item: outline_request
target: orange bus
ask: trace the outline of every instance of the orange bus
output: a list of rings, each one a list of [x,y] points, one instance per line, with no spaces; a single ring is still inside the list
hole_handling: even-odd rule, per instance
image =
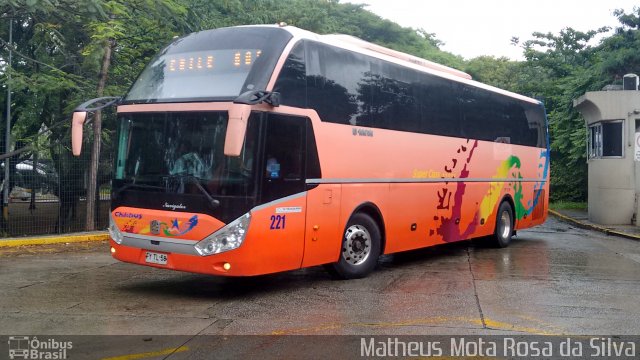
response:
[[[380,255],[485,236],[499,247],[507,246],[516,231],[543,223],[547,215],[549,180],[549,155],[546,115],[539,101],[473,81],[468,74],[344,35],[320,35],[282,24],[223,28],[194,33],[173,41],[151,61],[123,98],[108,101],[117,105],[118,123],[110,224],[111,251],[116,260],[172,270],[228,276],[249,276],[323,265],[342,278],[360,278],[372,272]],[[79,154],[82,141],[82,128],[93,100],[75,109],[72,131],[74,154]]]

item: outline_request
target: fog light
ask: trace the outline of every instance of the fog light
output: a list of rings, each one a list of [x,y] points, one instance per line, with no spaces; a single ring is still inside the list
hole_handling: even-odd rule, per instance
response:
[[[112,248],[110,249],[112,254],[115,254],[116,253],[116,249],[114,247],[110,247]]]
[[[225,263],[224,262],[223,267],[225,271],[229,271],[231,267],[231,264],[229,263]]]

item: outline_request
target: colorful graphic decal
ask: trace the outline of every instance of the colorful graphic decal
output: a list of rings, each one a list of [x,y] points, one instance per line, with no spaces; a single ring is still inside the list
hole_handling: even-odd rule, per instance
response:
[[[127,221],[122,227],[122,230],[123,232],[134,233],[136,225],[137,225],[138,221],[136,220],[129,220],[131,221]]]
[[[196,214],[187,221],[179,221],[177,218],[171,221],[171,226],[163,221],[159,223],[160,230],[163,235],[172,237],[184,235],[196,227],[198,223],[198,218]],[[151,233],[151,224],[141,230],[138,234],[146,234]]]
[[[507,183],[514,188],[514,193],[515,217],[519,220],[532,213],[540,199],[544,185],[543,181],[536,183],[534,187],[534,195],[532,200],[528,201],[526,205],[523,202],[524,197],[522,183],[518,181]],[[503,181],[498,183],[491,183],[491,188],[482,200],[480,211],[481,217],[486,219],[491,213],[499,201],[502,190],[505,184]],[[503,161],[494,178],[504,179],[508,178],[509,172],[513,167],[514,171],[510,176],[515,179],[523,179],[520,170],[521,166],[521,162],[519,158],[515,156],[510,156],[507,160]],[[538,166],[539,172],[537,178],[546,179],[549,167],[549,150],[542,150],[539,158],[543,160]]]
[[[449,209],[451,206],[451,217],[437,216],[433,220],[440,220],[440,225],[435,231],[442,236],[444,240],[448,242],[455,241],[466,238],[475,231],[477,223],[477,213],[464,232],[461,232],[460,221],[462,210],[462,199],[467,186],[466,182],[461,181],[456,183],[456,188],[452,207],[451,204],[451,198],[452,194],[448,188],[448,182],[445,182],[445,186],[438,193],[438,209]],[[459,162],[464,162],[464,166],[461,171],[459,177],[462,178],[469,178],[469,172],[467,167],[473,157],[474,151],[478,145],[478,140],[475,140],[470,148],[468,139],[465,145],[461,145],[457,151],[457,157],[452,158],[450,166],[444,166],[445,173],[452,173],[455,169]],[[465,158],[467,151],[469,155]]]
[[[505,183],[506,182],[501,181],[497,182],[491,182],[489,190],[481,202],[480,209],[480,217],[486,219],[490,216],[500,199]],[[509,172],[514,167],[519,170],[521,166],[521,162],[519,158],[515,156],[510,156],[507,160],[503,161],[497,170],[496,174],[491,178],[498,179],[505,179],[509,177]],[[516,189],[514,197],[517,197],[513,201],[517,204],[522,197],[522,186],[517,187],[518,182],[508,183],[511,185],[516,184]],[[511,176],[518,178],[522,178],[518,170],[518,174],[512,172]]]
[[[549,149],[541,151],[540,157],[544,162],[543,164],[539,164],[538,168],[541,173],[538,173],[538,177],[542,179],[547,179],[550,163],[550,151]],[[528,208],[526,214],[530,214],[539,202],[543,192],[544,182],[542,181],[535,184],[534,189],[534,196],[532,201],[528,203]]]
[[[478,209],[471,220],[463,231],[463,224],[461,224],[463,199],[466,189],[467,183],[462,181],[455,183],[455,192],[450,191],[448,181],[437,193],[438,201],[437,210],[450,210],[450,216],[435,216],[434,220],[439,221],[440,225],[434,232],[440,235],[447,242],[456,241],[470,237],[476,229],[480,219],[486,220],[491,216],[501,198],[505,185],[513,188],[513,198],[515,206],[515,217],[519,220],[532,213],[542,197],[545,181],[535,183],[533,197],[525,206],[522,182],[516,181],[523,178],[521,171],[521,160],[516,156],[511,155],[500,164],[492,178],[501,181],[491,182],[488,190],[480,202]],[[451,159],[451,164],[444,167],[444,174],[451,174],[459,163],[463,163],[464,165],[458,178],[469,178],[468,166],[478,145],[478,140],[469,146],[470,140],[466,140],[465,145],[461,145],[457,151],[457,156]],[[537,175],[539,179],[546,179],[549,169],[549,150],[542,150],[540,154],[540,162]],[[513,179],[513,182],[505,182],[504,179]],[[430,235],[435,234],[432,229]]]
[[[213,232],[223,227],[225,224],[217,219],[205,214],[198,214],[179,212],[177,213],[163,210],[141,209],[125,207],[119,207],[112,211],[112,218],[118,228],[127,233],[145,235],[167,237],[189,240],[200,240],[209,235]]]

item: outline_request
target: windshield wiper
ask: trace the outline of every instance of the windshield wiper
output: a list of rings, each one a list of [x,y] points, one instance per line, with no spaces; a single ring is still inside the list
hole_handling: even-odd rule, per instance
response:
[[[169,177],[170,178],[174,177],[183,180],[188,180],[196,185],[196,186],[202,193],[207,199],[214,209],[218,207],[220,205],[220,201],[213,198],[207,190],[202,186],[200,182],[200,178],[197,177],[192,175],[182,174],[177,174]]]
[[[163,190],[164,192],[165,188],[164,187],[151,185],[143,184],[131,183],[129,183],[125,184],[116,190],[113,194],[113,198],[118,198],[121,192],[130,188],[134,188],[149,189]]]

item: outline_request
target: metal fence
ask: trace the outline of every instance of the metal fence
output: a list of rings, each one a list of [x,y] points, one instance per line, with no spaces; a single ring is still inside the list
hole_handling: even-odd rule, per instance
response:
[[[72,157],[68,145],[54,144],[47,149],[31,151],[11,158],[10,165],[9,197],[7,211],[0,215],[0,237],[16,237],[49,234],[57,234],[86,231],[87,193],[89,166],[89,155],[78,158]],[[110,203],[110,181],[112,173],[112,152],[108,149],[103,148],[98,168],[97,191],[95,205],[95,229],[103,230],[107,229]]]

